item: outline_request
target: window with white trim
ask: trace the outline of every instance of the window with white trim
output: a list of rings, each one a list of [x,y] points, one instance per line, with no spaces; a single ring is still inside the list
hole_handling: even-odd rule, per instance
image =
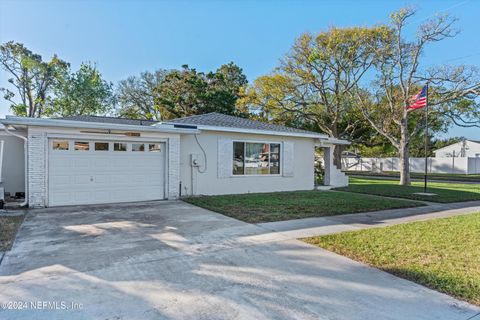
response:
[[[119,143],[115,142],[114,145],[114,151],[127,151],[127,143]]]
[[[94,145],[94,150],[97,151],[109,151],[109,143],[107,142],[95,142]]]
[[[89,142],[85,141],[75,141],[74,144],[74,150],[79,151],[89,151]]]
[[[145,144],[141,143],[132,143],[132,151],[135,152],[141,152],[145,151]]]
[[[280,174],[280,144],[276,143],[265,143],[243,142],[233,142],[233,175],[259,175]]]
[[[69,141],[67,140],[53,140],[52,145],[53,150],[69,150]]]
[[[160,144],[158,143],[152,143],[150,144],[149,145],[149,152],[159,152],[161,151]]]

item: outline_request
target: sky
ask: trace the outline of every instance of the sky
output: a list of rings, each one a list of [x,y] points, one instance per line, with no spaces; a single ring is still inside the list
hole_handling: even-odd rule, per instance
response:
[[[379,0],[335,1],[240,0],[208,1],[98,0],[44,1],[0,0],[0,43],[12,40],[23,43],[30,49],[48,59],[54,54],[71,63],[75,70],[83,60],[95,63],[106,80],[114,82],[147,70],[180,68],[184,63],[201,71],[210,71],[231,60],[241,67],[251,83],[258,76],[271,72],[278,64],[280,59],[290,48],[295,38],[304,32],[319,32],[333,26],[369,26],[387,22],[390,13],[406,6],[415,6],[419,11],[406,28],[411,36],[422,22],[438,13],[448,12],[459,19],[457,26],[462,32],[456,37],[434,44],[425,52],[424,61],[430,65],[455,64],[480,65],[480,25],[478,21],[480,12],[480,1],[475,0],[453,1],[383,1]],[[441,137],[460,136],[479,139],[480,129],[454,127]],[[8,104],[0,98],[0,118],[9,113]],[[0,87],[8,85],[5,71],[0,72]]]

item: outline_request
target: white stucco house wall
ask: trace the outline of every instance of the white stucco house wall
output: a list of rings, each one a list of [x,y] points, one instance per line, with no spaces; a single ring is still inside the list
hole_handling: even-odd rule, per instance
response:
[[[434,151],[436,158],[457,157],[480,158],[480,141],[472,140],[464,140],[441,148]]]
[[[325,185],[336,187],[348,185],[348,179],[333,163],[333,145],[349,143],[347,141],[335,139],[323,134],[215,113],[211,113],[162,122],[91,116],[82,116],[58,119],[39,119],[8,116],[0,121],[5,126],[0,137],[4,144],[2,177],[3,184],[8,192],[26,192],[25,206],[38,207],[174,199],[184,196],[233,194],[280,191],[309,190],[314,189],[314,148],[325,148]]]
[[[0,125],[0,183],[3,187],[5,192],[10,194],[13,196],[17,193],[25,192],[25,183],[24,174],[25,170],[24,165],[24,152],[23,143],[16,137],[7,134],[4,129],[3,125]]]

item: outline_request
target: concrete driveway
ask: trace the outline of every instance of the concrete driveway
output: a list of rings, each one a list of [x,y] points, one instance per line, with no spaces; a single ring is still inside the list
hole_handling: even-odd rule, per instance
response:
[[[293,239],[278,232],[272,232],[260,226],[245,223],[181,202],[152,202],[109,206],[56,208],[31,211],[19,234],[13,249],[5,257],[0,267],[0,319],[250,319],[458,319],[464,320],[476,314],[480,309],[407,281]]]

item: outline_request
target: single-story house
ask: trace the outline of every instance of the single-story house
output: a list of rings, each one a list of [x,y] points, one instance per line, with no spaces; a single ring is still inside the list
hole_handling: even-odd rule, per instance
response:
[[[12,193],[25,192],[25,204],[34,207],[111,203],[165,199],[175,199],[183,196],[233,194],[314,189],[314,152],[317,147],[325,148],[325,186],[346,186],[349,180],[332,162],[332,146],[349,142],[335,139],[323,134],[231,116],[215,113],[211,113],[161,122],[94,116],[79,116],[57,119],[8,116],[0,121],[4,126],[0,140],[4,141],[2,175],[5,191]]]
[[[436,158],[453,157],[463,157],[480,158],[480,141],[474,140],[467,139],[460,141],[438,149],[434,151]]]

